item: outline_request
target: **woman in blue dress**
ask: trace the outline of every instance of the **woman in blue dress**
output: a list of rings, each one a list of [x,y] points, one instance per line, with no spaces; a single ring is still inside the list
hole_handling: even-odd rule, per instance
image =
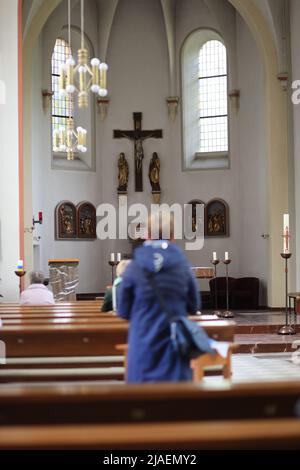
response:
[[[168,309],[176,316],[185,316],[189,314],[195,314],[200,307],[200,300],[196,282],[190,266],[181,249],[173,243],[165,240],[158,240],[154,241],[147,241],[139,248],[135,249],[134,258],[126,270],[119,288],[118,299],[118,312],[119,316],[130,321],[128,344],[128,360],[127,383],[174,381],[189,381],[192,377],[192,373],[188,359],[181,357],[174,349],[170,337],[170,324],[150,283],[148,277],[152,275]]]

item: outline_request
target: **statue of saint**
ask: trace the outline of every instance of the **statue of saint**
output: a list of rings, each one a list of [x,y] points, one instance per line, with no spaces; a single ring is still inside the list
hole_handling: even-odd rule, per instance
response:
[[[160,183],[160,160],[156,152],[154,152],[149,166],[149,177],[150,183],[152,187],[152,192],[161,192]]]
[[[125,157],[125,155],[122,151],[119,156],[118,163],[118,168],[119,172],[118,177],[118,183],[119,183],[118,187],[118,191],[121,192],[127,192],[128,183],[129,175],[129,168],[128,163]]]

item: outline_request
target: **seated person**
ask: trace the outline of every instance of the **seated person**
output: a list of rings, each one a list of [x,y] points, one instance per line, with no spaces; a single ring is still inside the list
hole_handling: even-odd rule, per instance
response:
[[[55,303],[53,293],[43,284],[44,280],[44,276],[41,272],[37,271],[32,271],[30,274],[30,284],[27,289],[22,292],[20,298],[20,305],[51,305]]]
[[[113,309],[116,313],[117,309],[117,299],[119,287],[122,281],[122,277],[125,271],[125,270],[130,262],[130,260],[123,260],[117,265],[116,272],[116,278],[114,281],[112,289],[112,297]]]
[[[109,312],[113,310],[112,297],[112,287],[111,285],[107,285],[105,293],[103,303],[101,308],[101,312]]]
[[[123,260],[117,265],[116,272],[116,277],[114,281],[113,286],[107,286],[102,307],[101,310],[103,312],[108,312],[113,310],[116,311],[116,298],[118,287],[121,282],[122,278],[122,275],[130,261],[131,260]]]

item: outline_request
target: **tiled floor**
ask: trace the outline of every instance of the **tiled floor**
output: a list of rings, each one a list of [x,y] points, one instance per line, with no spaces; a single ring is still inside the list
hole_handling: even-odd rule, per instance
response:
[[[237,353],[248,354],[271,353],[284,353],[293,351],[292,343],[300,340],[300,314],[297,318],[297,325],[295,329],[297,334],[293,335],[279,335],[278,332],[285,323],[285,314],[281,311],[268,311],[235,311],[233,320],[236,322],[235,335],[235,342],[239,345],[236,351]],[[294,321],[294,316],[291,316],[291,320]]]
[[[293,364],[292,353],[272,353],[270,354],[259,354],[255,355],[239,354],[234,355],[232,359],[232,369],[233,373],[232,377],[232,381],[237,383],[242,382],[275,381],[285,381],[293,380],[300,381],[300,364]],[[205,381],[225,380],[220,376],[210,376],[205,377]]]

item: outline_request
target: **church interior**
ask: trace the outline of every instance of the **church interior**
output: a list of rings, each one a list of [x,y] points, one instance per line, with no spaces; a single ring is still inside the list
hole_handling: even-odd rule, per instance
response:
[[[207,450],[300,449],[300,249],[297,242],[300,236],[300,137],[300,58],[298,48],[300,37],[300,0],[0,0],[0,195],[0,450],[124,449]],[[129,322],[117,316],[113,297],[110,309],[103,311],[107,291],[116,283],[119,262],[132,259],[145,238],[135,236],[141,225],[134,219],[136,207],[150,208],[156,204],[191,206],[190,228],[194,234],[200,226],[202,243],[199,249],[187,249],[185,236],[174,240],[187,259],[202,302],[200,311],[188,317],[194,325],[198,324],[214,341],[223,345],[216,355],[204,354],[190,360],[192,379],[189,383],[170,381],[127,384]],[[55,303],[48,305],[24,305],[19,301],[30,286],[30,273],[43,273],[44,288],[53,293]],[[120,236],[120,215],[129,209],[130,220],[126,220],[125,235]],[[118,219],[110,237],[102,234],[110,229],[108,213]]]

